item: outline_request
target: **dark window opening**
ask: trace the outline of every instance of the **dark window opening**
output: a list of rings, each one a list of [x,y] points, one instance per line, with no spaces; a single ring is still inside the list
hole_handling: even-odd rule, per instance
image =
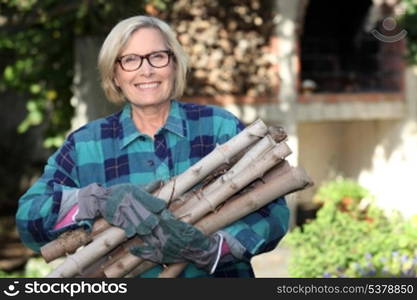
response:
[[[303,31],[301,38],[301,82],[307,85],[313,86],[314,92],[348,92],[397,91],[401,90],[402,58],[402,45],[401,41],[394,43],[381,42],[369,30],[365,30],[365,23],[368,19],[368,15],[372,4],[372,0],[355,0],[345,1],[323,0],[309,1],[305,17]],[[382,19],[375,23],[374,28],[380,31]]]

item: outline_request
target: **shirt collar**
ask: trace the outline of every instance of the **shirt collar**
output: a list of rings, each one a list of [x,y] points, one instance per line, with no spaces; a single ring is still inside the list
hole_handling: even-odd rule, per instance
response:
[[[122,128],[122,133],[120,136],[120,148],[123,148],[141,136],[145,136],[145,134],[141,133],[136,127],[132,119],[131,114],[132,113],[131,106],[128,102],[124,107],[120,116],[120,121]],[[167,120],[165,124],[158,132],[160,132],[164,129],[177,135],[181,137],[185,137],[186,131],[184,119],[181,117],[179,103],[175,100],[171,100],[170,111]]]
[[[180,106],[177,100],[171,100],[170,112],[166,122],[164,126],[162,128],[167,130],[183,138],[186,134],[185,121],[182,117],[180,113]]]

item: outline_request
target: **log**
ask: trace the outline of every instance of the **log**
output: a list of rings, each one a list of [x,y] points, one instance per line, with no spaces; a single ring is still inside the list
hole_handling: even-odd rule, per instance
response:
[[[228,225],[257,210],[279,197],[301,190],[314,184],[302,167],[293,167],[282,175],[282,171],[276,168],[264,179],[265,183],[259,183],[250,191],[228,202],[218,211],[207,216],[194,225],[203,232],[208,235],[213,233]],[[172,265],[162,271],[159,276],[161,278],[170,278],[178,276],[187,265],[187,263],[181,263]]]
[[[218,189],[213,189],[209,187],[196,194],[196,196],[174,212],[175,216],[185,222],[194,223],[206,214],[212,211],[215,211],[216,207],[243,188],[256,179],[262,177],[270,169],[279,162],[280,162],[292,152],[285,142],[281,142],[265,153],[256,159],[249,158],[247,159],[250,163],[240,172],[229,178],[228,172],[213,183]],[[242,159],[246,158],[246,155],[242,158]],[[210,193],[206,193],[207,189]]]
[[[277,198],[309,187],[313,185],[312,181],[301,167],[291,167],[286,160],[271,169],[262,181],[260,180],[255,183],[243,194],[237,195],[227,201],[219,210],[208,215],[194,225],[206,234],[211,234],[229,225],[242,217],[255,211]],[[179,263],[168,266],[159,276],[161,278],[170,278],[178,276],[182,271],[186,267],[187,263]],[[129,275],[129,277],[134,277],[157,265],[157,264],[145,261],[134,269]],[[246,210],[241,210],[243,206]]]
[[[48,263],[55,259],[64,255],[71,254],[75,252],[78,248],[86,244],[91,242],[96,236],[107,229],[111,226],[107,221],[101,218],[94,222],[91,234],[90,233],[81,228],[65,232],[61,235],[55,240],[41,247],[40,251],[43,258]]]
[[[228,164],[232,158],[234,156],[252,144],[258,141],[267,134],[268,129],[262,120],[258,119],[224,144],[218,146],[211,152],[183,173],[170,180],[161,188],[152,194],[168,202],[176,198],[191,188],[202,180],[220,165],[224,163]],[[109,241],[114,240],[121,242],[125,240],[124,231],[118,228],[118,230],[110,230],[116,227],[111,227],[101,233],[102,238],[90,242],[86,247],[75,253],[67,257],[63,264],[49,274],[48,277],[59,277],[64,275],[70,277],[75,275],[80,272],[102,256],[112,249],[110,245],[115,248],[118,244],[109,243]],[[100,249],[100,256],[93,255],[88,251],[95,248]],[[87,241],[88,239],[82,240]]]
[[[82,273],[84,269],[106,254],[112,249],[127,239],[123,229],[116,227],[110,227],[110,228],[98,235],[94,242],[95,243],[90,243],[83,248],[73,254],[67,256],[64,262],[46,276],[49,278],[69,278]]]
[[[210,194],[221,188],[224,183],[232,179],[236,175],[243,171],[249,164],[257,159],[269,150],[276,145],[275,140],[268,134],[257,143],[245,154],[244,154],[242,158],[233,165],[227,173],[223,175],[222,180],[218,180],[208,188],[205,191],[206,194]]]
[[[213,184],[213,181],[221,175],[226,174],[223,178],[224,179],[230,178],[244,169],[244,167],[252,161],[257,158],[277,144],[283,141],[287,138],[287,134],[282,127],[272,126],[268,126],[268,134],[263,137],[260,141],[252,145],[247,149],[245,149],[233,157],[229,164],[222,164],[201,182],[200,186],[206,186],[210,184],[210,190],[205,190],[208,195],[212,190],[216,190],[220,186],[224,184],[219,180],[217,184]],[[196,189],[193,189],[188,192],[172,200],[169,205],[170,210],[174,211],[192,198],[195,197]]]
[[[56,239],[57,240],[52,241],[41,248],[41,254],[45,261],[49,262],[59,257],[74,253],[77,249],[86,244],[91,242],[94,238],[98,234],[107,229],[111,226],[108,222],[101,218],[96,220],[91,233],[87,232],[82,228],[66,232]],[[232,157],[230,163],[221,163],[211,174],[216,174],[226,172],[228,168],[236,163],[246,153],[247,149],[242,149],[239,153]],[[268,126],[268,133],[276,143],[280,142],[286,139],[287,135],[285,131],[282,127]],[[259,128],[252,129],[250,133],[255,134],[257,130],[259,135],[264,130],[262,124],[258,124]],[[158,186],[148,186],[148,192],[155,192],[155,190],[159,188]],[[176,203],[171,203],[171,206],[175,207],[175,205],[181,205],[181,200]],[[203,180],[211,181],[210,176],[208,176]],[[255,142],[255,146],[252,144],[247,147],[255,147],[257,144]]]
[[[258,141],[267,134],[268,129],[264,123],[259,119],[258,119],[238,134],[223,144],[218,146],[207,155],[180,175],[168,181],[160,190],[155,193],[156,196],[168,202],[172,201],[186,192],[201,181],[223,163],[229,164],[233,156]]]
[[[156,266],[157,266],[157,264],[153,262],[146,260],[133,269],[133,270],[124,277],[131,278],[135,277],[140,274],[141,274],[150,269]]]
[[[213,183],[217,188],[216,190],[209,187],[203,188],[198,192],[194,194],[194,198],[190,199],[183,205],[173,212],[174,216],[181,220],[192,224],[208,213],[214,211],[221,204],[240,190],[258,178],[262,177],[266,172],[279,162],[283,161],[285,157],[289,155],[291,151],[285,142],[281,142],[270,149],[264,155],[252,160],[252,158],[244,160],[250,163],[240,172],[232,177],[227,177],[227,173]],[[137,265],[144,260],[130,253],[127,253],[121,260],[105,269],[104,272],[107,278],[121,277],[132,271]],[[246,155],[251,156],[250,150]],[[206,189],[211,193],[205,193]]]
[[[122,277],[131,272],[136,268],[142,263],[146,261],[140,257],[134,255],[127,251],[124,256],[115,262],[104,269],[103,272],[106,278],[117,278]]]
[[[278,142],[283,141],[286,137],[285,131],[279,128],[269,127],[267,131],[273,133],[274,139],[269,133],[257,143],[251,147],[249,151],[243,153],[237,162],[235,162],[232,168],[224,175],[225,177],[221,180],[216,181],[207,187],[206,194],[210,194],[213,191],[222,187],[227,179],[233,177],[233,174],[237,174],[243,170],[246,166],[258,158],[264,153],[271,149]],[[112,259],[105,261],[104,265],[100,266],[99,270],[91,275],[93,276],[104,277],[102,276],[111,277],[118,277],[122,274],[126,274],[129,270],[133,269],[135,265],[140,264],[142,260],[130,254],[127,247],[123,245],[123,249],[116,256],[112,255]],[[175,208],[179,207],[171,204],[181,203],[182,206],[184,203],[184,197],[182,196],[171,203],[170,209]],[[188,193],[188,197],[199,196],[194,193]],[[113,263],[116,263],[112,266],[109,266]]]
[[[104,278],[105,276],[104,270],[109,266],[115,263],[124,257],[129,252],[129,248],[133,246],[142,244],[144,242],[137,236],[136,236],[124,242],[120,245],[91,265],[84,269],[80,276],[86,278]]]
[[[47,263],[59,257],[70,254],[74,253],[78,248],[91,242],[95,239],[96,236],[110,228],[112,226],[104,219],[99,217],[94,223],[91,232],[88,232],[82,228],[80,228],[62,233],[58,238],[43,246],[40,250],[42,256]],[[152,193],[160,187],[160,183],[156,182],[147,186],[146,189],[147,192]]]

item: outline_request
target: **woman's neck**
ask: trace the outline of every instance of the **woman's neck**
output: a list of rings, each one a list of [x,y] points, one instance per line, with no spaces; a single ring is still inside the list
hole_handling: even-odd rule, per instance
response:
[[[170,100],[159,105],[153,106],[147,106],[143,107],[131,104],[132,110],[132,117],[133,121],[137,128],[140,132],[149,135],[152,139],[156,133],[165,123],[167,119],[170,109]]]

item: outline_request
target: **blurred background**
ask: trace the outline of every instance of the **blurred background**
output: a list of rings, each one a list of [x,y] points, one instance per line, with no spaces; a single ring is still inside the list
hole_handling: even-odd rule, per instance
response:
[[[289,135],[288,142],[294,153],[288,158],[292,164],[304,167],[315,182],[315,187],[286,197],[292,212],[289,233],[274,251],[255,257],[252,262],[257,277],[362,277],[366,276],[417,277],[417,197],[414,188],[417,166],[417,2],[413,0],[231,0],[227,1],[213,0],[78,0],[70,1],[48,0],[0,0],[0,94],[3,105],[0,115],[3,125],[0,132],[0,277],[15,276],[33,277],[46,275],[50,268],[39,256],[22,245],[15,229],[14,218],[19,198],[41,173],[46,160],[63,141],[68,133],[89,121],[109,114],[119,109],[106,102],[99,85],[96,63],[98,51],[105,36],[120,19],[139,14],[154,15],[171,23],[190,58],[190,73],[184,101],[224,106],[248,125],[259,117],[267,123],[284,126]]]

